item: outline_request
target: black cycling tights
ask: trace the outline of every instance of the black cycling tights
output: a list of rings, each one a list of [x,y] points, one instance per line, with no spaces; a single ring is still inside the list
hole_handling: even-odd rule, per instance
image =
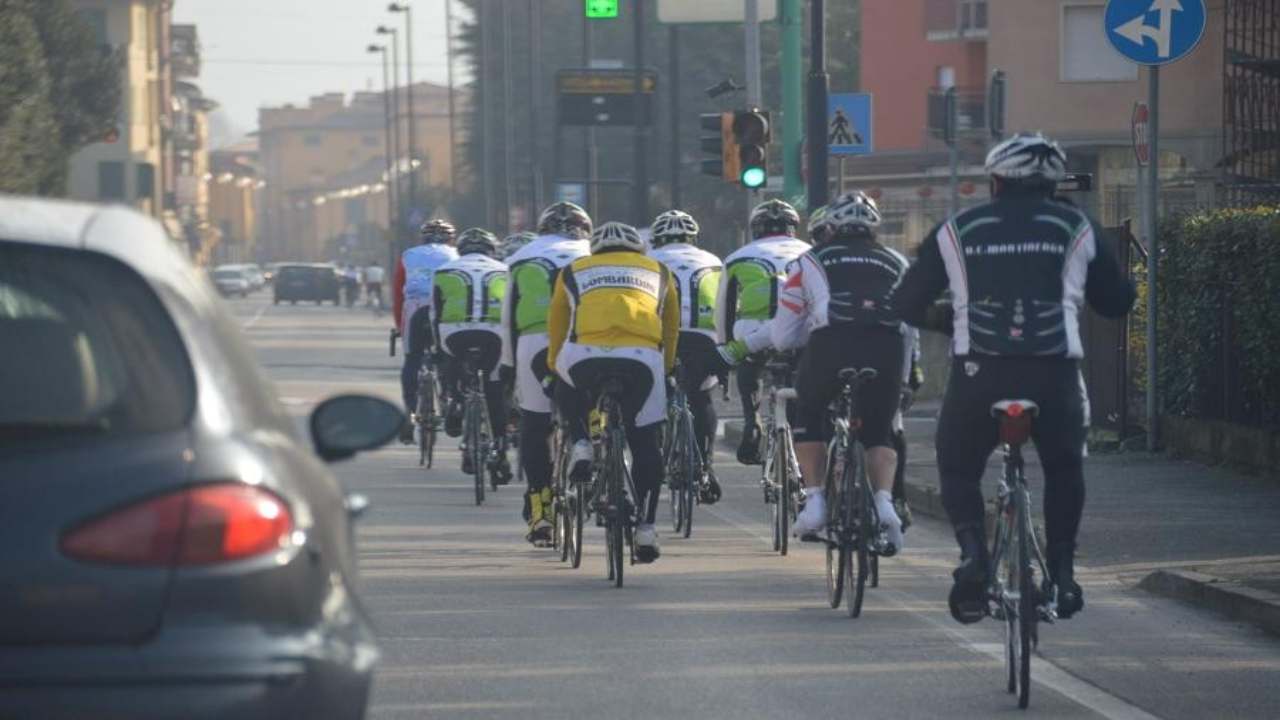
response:
[[[943,503],[956,530],[984,527],[984,505],[980,483],[988,458],[998,444],[998,426],[990,411],[993,403],[1005,399],[1030,399],[1040,407],[1032,432],[1044,473],[1044,513],[1048,546],[1074,548],[1086,495],[1082,468],[1087,426],[1087,401],[1077,363],[1072,360],[967,356],[954,359],[938,424],[936,445]]]
[[[711,390],[704,390],[696,389],[691,391],[686,389],[687,401],[692,415],[700,453],[704,459],[710,458],[708,453],[716,433],[718,418],[717,412],[712,397]]]
[[[521,462],[527,480],[529,492],[538,492],[549,486],[552,473],[552,465],[549,442],[551,427],[551,415],[547,413],[538,413],[522,408],[520,415],[520,433],[519,438]]]

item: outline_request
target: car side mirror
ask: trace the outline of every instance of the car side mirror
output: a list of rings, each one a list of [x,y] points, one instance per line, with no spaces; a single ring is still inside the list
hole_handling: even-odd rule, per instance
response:
[[[326,400],[316,407],[310,417],[310,431],[317,454],[328,463],[351,457],[360,452],[380,447],[396,437],[406,417],[394,404],[376,397],[352,394],[337,396]]]

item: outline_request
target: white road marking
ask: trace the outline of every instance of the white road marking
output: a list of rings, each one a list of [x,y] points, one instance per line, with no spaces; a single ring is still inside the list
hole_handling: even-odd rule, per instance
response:
[[[256,314],[246,323],[242,325],[242,329],[247,330],[254,326],[261,318],[270,306],[268,305],[262,305]]]

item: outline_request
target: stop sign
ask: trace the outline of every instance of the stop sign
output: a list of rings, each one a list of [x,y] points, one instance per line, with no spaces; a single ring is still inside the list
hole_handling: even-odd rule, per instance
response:
[[[1147,103],[1137,102],[1134,107],[1131,122],[1133,145],[1137,162],[1140,167],[1148,166],[1150,159],[1149,128],[1149,109]]]

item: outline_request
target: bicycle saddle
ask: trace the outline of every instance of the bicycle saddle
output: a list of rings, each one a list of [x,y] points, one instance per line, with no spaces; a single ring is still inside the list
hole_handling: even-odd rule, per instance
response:
[[[1025,414],[1031,417],[1035,417],[1038,413],[1038,405],[1032,401],[1025,399],[1006,399],[994,403],[991,408],[991,414],[995,417],[1004,417],[1017,418]]]
[[[859,384],[873,380],[878,376],[878,372],[873,368],[857,368],[849,367],[841,369],[838,373],[839,380],[843,383],[855,382]]]

